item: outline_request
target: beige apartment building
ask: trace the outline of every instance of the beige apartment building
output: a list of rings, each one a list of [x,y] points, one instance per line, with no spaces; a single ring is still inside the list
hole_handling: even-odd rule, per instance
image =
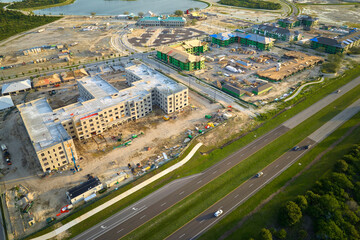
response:
[[[44,98],[23,104],[17,106],[19,110],[32,143],[36,152],[43,171],[47,171],[60,168],[72,161],[72,153],[77,160],[76,150],[72,139],[77,139],[82,140],[100,134],[110,128],[134,120],[144,117],[151,112],[154,104],[159,106],[165,113],[169,114],[180,110],[188,105],[188,88],[178,83],[143,64],[132,66],[126,69],[126,78],[129,88],[124,89],[119,91],[106,81],[99,76],[91,77],[85,77],[77,81],[80,95],[80,101],[76,103],[60,108],[53,110]]]

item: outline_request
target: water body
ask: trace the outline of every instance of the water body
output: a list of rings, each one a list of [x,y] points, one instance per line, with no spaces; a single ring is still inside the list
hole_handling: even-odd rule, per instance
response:
[[[115,0],[76,0],[76,2],[72,4],[64,6],[50,8],[39,10],[34,11],[35,14],[48,14],[57,15],[61,14],[68,15],[90,15],[91,12],[95,12],[97,16],[98,15],[118,15],[122,14],[126,11],[130,13],[134,13],[136,15],[140,12],[146,13],[150,11],[157,14],[169,14],[174,13],[175,10],[185,10],[191,8],[203,8],[207,7],[207,4],[191,0],[137,0],[133,1]]]

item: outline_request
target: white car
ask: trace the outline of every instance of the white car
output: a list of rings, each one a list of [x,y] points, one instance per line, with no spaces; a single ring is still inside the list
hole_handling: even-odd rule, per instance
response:
[[[213,216],[218,217],[224,212],[220,209],[213,214],[215,215]]]
[[[257,179],[258,178],[262,176],[263,174],[263,172],[260,172],[256,174]]]

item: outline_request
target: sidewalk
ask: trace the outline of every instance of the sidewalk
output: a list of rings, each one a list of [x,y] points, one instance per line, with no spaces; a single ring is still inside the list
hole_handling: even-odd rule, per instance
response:
[[[69,229],[79,223],[94,215],[99,212],[119,201],[144,187],[157,180],[169,173],[180,167],[190,160],[196,152],[202,145],[202,143],[198,143],[190,152],[184,159],[154,176],[143,182],[123,193],[105,203],[90,211],[77,218],[55,230],[49,233],[43,235],[33,239],[38,240],[48,239],[52,238],[61,233]]]

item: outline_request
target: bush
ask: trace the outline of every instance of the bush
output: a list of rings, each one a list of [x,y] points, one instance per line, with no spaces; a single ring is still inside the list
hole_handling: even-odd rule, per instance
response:
[[[299,222],[302,217],[302,212],[300,208],[296,203],[292,201],[288,201],[280,210],[280,221],[283,225],[287,226],[291,226]]]
[[[256,0],[220,0],[219,3],[221,4],[233,6],[242,7],[259,9],[263,9],[276,10],[281,9],[281,4],[268,1]]]
[[[280,229],[282,230],[277,231],[275,235],[278,239],[286,239],[287,233],[285,229]]]
[[[262,229],[261,230],[260,235],[260,239],[263,240],[272,240],[273,238],[272,239],[272,235],[270,231],[271,230],[269,230],[265,228],[264,228]]]

